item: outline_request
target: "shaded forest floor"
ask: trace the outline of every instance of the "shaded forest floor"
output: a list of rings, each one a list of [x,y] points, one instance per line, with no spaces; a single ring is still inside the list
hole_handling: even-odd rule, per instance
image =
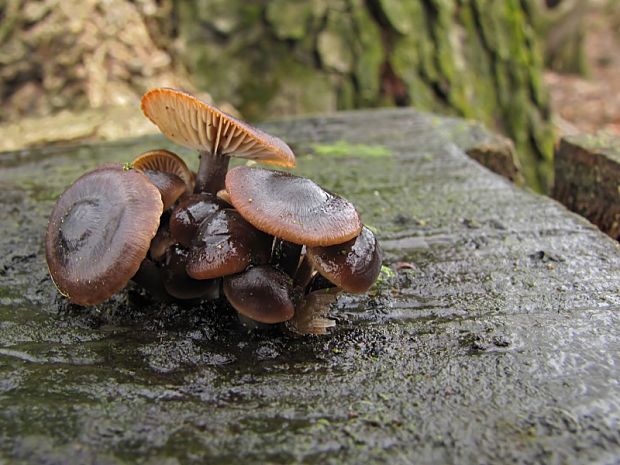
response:
[[[584,77],[556,73],[551,71],[545,72],[545,82],[549,90],[555,115],[554,120],[559,135],[571,134],[579,132],[594,132],[600,129],[620,135],[620,34],[605,16],[599,13],[590,16],[587,20],[588,25],[585,48],[590,75]]]

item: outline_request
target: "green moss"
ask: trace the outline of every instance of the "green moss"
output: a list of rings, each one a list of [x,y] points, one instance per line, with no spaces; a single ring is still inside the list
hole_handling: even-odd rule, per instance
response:
[[[353,71],[355,78],[357,95],[353,96],[357,107],[375,106],[378,102],[380,91],[380,70],[385,58],[380,29],[363,4],[362,0],[350,0],[353,23],[358,40],[354,41],[354,67]]]
[[[266,18],[270,23],[275,33],[279,39],[294,39],[298,40],[303,38],[307,30],[307,24],[313,13],[311,2],[299,2],[288,0],[273,0],[268,3],[266,10]]]
[[[392,0],[379,0],[379,4],[385,16],[388,20],[391,26],[398,32],[403,35],[407,35],[415,33],[415,29],[413,20],[419,13],[420,7],[419,2],[412,1]]]
[[[324,68],[341,73],[348,73],[352,71],[354,62],[353,47],[357,40],[354,34],[351,17],[347,12],[334,9],[328,11],[327,21],[323,29],[318,36],[317,43],[317,51]]]
[[[365,158],[374,158],[391,157],[392,153],[390,149],[384,146],[378,145],[354,144],[344,141],[339,141],[333,144],[315,144],[311,146],[314,152],[319,155],[334,157],[347,157],[351,156]]]

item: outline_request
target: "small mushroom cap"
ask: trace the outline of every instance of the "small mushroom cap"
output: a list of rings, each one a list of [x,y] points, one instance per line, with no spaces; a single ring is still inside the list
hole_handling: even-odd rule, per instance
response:
[[[225,277],[223,284],[224,293],[231,304],[240,314],[258,322],[271,324],[284,322],[292,318],[295,310],[292,279],[286,274],[267,265],[253,267],[242,273]]]
[[[83,175],[60,196],[50,217],[46,237],[46,258],[51,276],[59,291],[73,302],[82,305],[92,305],[102,302],[124,287],[137,270],[148,251],[151,240],[156,234],[163,209],[160,193],[144,174],[135,170],[125,170],[120,166],[106,166]]]
[[[147,170],[158,171],[173,174],[182,179],[186,186],[187,192],[192,192],[194,188],[194,176],[185,163],[178,155],[170,151],[162,149],[158,149],[145,152],[137,157],[132,163],[133,167],[140,170]]]
[[[319,273],[337,286],[348,292],[355,293],[363,293],[374,283],[380,272],[382,260],[382,253],[374,234],[365,226],[358,237],[345,243],[328,247],[307,247],[307,256]]]
[[[219,298],[219,289],[221,280],[195,280],[188,276],[186,272],[186,266],[189,254],[187,250],[180,246],[176,245],[168,249],[166,253],[165,263],[163,269],[163,277],[164,286],[169,295],[181,300],[204,299],[213,300]]]
[[[178,198],[186,192],[186,185],[180,177],[174,174],[160,171],[156,171],[148,169],[141,170],[157,188],[160,192],[162,198],[164,211],[172,206],[176,202]]]
[[[245,219],[257,228],[274,236],[296,244],[303,244],[309,246],[326,246],[345,242],[357,236],[361,230],[362,224],[355,207],[348,201],[336,195],[327,192],[311,180],[280,171],[240,166],[230,170],[227,174],[225,184],[232,203]]]
[[[287,167],[295,167],[295,157],[290,147],[279,138],[269,135],[201,100],[187,93],[169,88],[156,88],[150,90],[142,96],[141,105],[144,114],[171,140],[183,146],[211,154],[225,155],[257,160],[266,163]]]
[[[251,264],[259,264],[266,263],[269,259],[272,246],[272,238],[256,229],[242,218],[234,209],[223,209],[208,218],[201,224],[197,235],[192,243],[186,269],[189,276],[195,279],[211,279],[241,272]]]
[[[201,193],[199,194],[193,194],[181,199],[171,214],[170,223],[170,231],[172,236],[185,247],[190,247],[194,238],[198,232],[199,227],[204,220],[226,206],[214,195],[209,193]]]
[[[164,257],[168,248],[177,243],[177,240],[170,234],[168,221],[163,216],[160,219],[160,225],[158,230],[151,242],[149,250],[149,255],[151,259],[157,262],[161,261]]]

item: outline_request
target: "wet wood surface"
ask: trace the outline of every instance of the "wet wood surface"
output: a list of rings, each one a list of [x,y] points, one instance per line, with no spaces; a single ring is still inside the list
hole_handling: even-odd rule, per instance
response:
[[[395,463],[608,463],[620,456],[620,387],[620,251],[616,243],[554,201],[517,188],[469,159],[453,142],[465,126],[443,124],[440,118],[407,110],[386,110],[291,120],[264,126],[290,143],[300,159],[297,172],[354,201],[366,223],[376,230],[385,251],[386,270],[369,296],[341,296],[329,313],[339,324],[325,337],[298,337],[279,331],[249,331],[239,324],[233,312],[218,303],[197,306],[157,305],[137,289],[126,290],[105,304],[86,309],[70,306],[60,297],[47,276],[42,239],[51,205],[62,190],[83,172],[107,161],[128,161],[145,149],[175,147],[158,137],[120,143],[0,155],[0,463],[145,463],[166,464],[189,463]],[[195,166],[195,155],[178,149]]]

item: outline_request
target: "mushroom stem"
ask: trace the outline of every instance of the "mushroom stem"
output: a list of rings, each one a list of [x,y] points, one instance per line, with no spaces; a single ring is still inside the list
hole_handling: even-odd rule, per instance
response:
[[[294,276],[298,266],[303,245],[293,243],[280,238],[276,238],[273,249],[271,261],[272,266],[279,269],[292,277]]]
[[[305,289],[310,282],[312,278],[313,274],[315,270],[310,259],[305,254],[297,270],[294,275],[294,282],[295,286]]]
[[[162,276],[160,270],[152,260],[148,259],[144,259],[141,263],[139,268],[135,275],[130,279],[148,291],[151,296],[157,300],[162,301],[166,301],[170,300],[170,296],[166,293]]]
[[[217,154],[211,154],[205,151],[200,151],[200,161],[195,183],[194,193],[200,193],[207,192],[215,195],[220,190],[225,189],[225,179],[230,159],[229,155]]]

